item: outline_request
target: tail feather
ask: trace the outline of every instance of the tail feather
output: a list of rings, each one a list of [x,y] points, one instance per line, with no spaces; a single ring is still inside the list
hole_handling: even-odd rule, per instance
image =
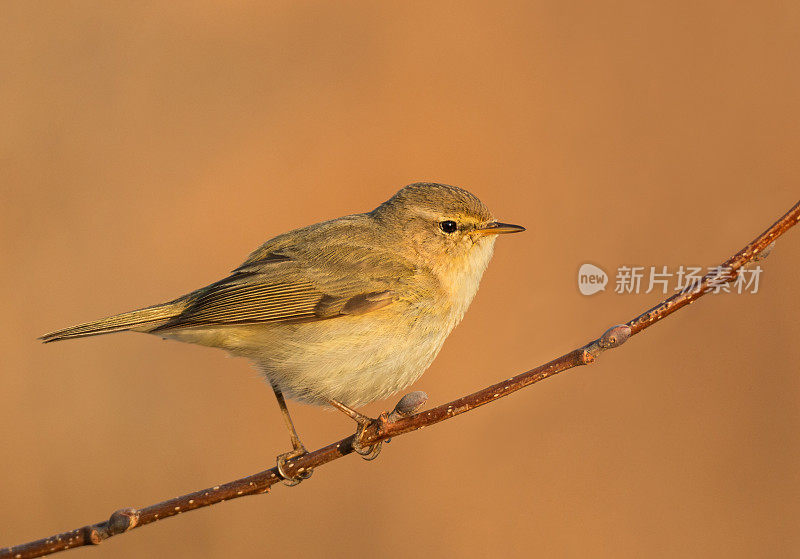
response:
[[[128,330],[147,331],[159,326],[168,320],[180,314],[185,309],[185,303],[177,300],[167,303],[120,314],[52,332],[38,338],[45,343],[67,339],[77,338]]]

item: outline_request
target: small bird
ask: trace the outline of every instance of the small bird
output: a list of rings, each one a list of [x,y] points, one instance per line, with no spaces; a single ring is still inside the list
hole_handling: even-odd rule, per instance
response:
[[[363,447],[360,436],[373,420],[352,409],[389,396],[413,383],[429,367],[452,329],[459,323],[475,295],[491,256],[497,235],[525,231],[521,226],[497,222],[485,205],[472,193],[457,187],[434,183],[416,183],[406,186],[372,211],[341,217],[284,233],[264,243],[226,278],[168,302],[56,331],[39,338],[46,342],[124,331],[143,332],[170,339],[219,348],[251,360],[271,384],[290,435],[292,450],[277,457],[278,472],[290,484],[298,483],[310,473],[291,478],[283,473],[286,461],[306,453],[291,418],[283,395],[304,403],[335,407],[355,420],[359,426],[354,449],[368,459],[375,458],[381,446]]]

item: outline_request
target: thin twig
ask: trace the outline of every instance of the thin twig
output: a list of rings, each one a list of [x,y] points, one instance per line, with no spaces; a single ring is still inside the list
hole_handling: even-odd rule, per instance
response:
[[[390,415],[382,414],[381,419],[365,431],[362,442],[366,446],[443,421],[504,397],[514,392],[565,370],[592,363],[603,351],[620,346],[629,338],[696,300],[721,283],[733,281],[743,266],[766,256],[776,239],[800,221],[800,201],[780,219],[745,247],[704,277],[698,284],[667,299],[625,324],[612,327],[599,338],[552,361],[474,393],[424,412],[413,413],[425,403],[426,395],[417,391],[404,397]],[[243,496],[266,493],[276,483],[282,480],[275,467],[256,474],[139,509],[128,508],[115,511],[108,520],[36,541],[0,550],[0,559],[27,559],[86,545],[96,545],[108,538],[162,519]],[[353,451],[354,435],[292,460],[285,468],[287,475],[292,477],[347,455]]]

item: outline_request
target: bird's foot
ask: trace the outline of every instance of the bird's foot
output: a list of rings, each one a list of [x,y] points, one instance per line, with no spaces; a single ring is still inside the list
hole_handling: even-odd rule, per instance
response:
[[[288,486],[294,486],[309,478],[313,473],[312,469],[305,470],[301,469],[296,472],[294,476],[291,476],[286,473],[286,466],[290,467],[294,464],[290,461],[308,453],[305,448],[301,443],[293,448],[293,450],[276,456],[276,466],[279,474],[283,479],[283,483]]]
[[[374,460],[381,452],[383,440],[371,445],[366,445],[362,443],[367,431],[371,426],[375,426],[378,432],[387,421],[387,413],[382,413],[377,419],[373,419],[358,413],[359,417],[353,417],[358,425],[352,445],[353,450],[366,460]]]
[[[356,422],[358,426],[352,442],[352,449],[366,460],[374,460],[379,455],[382,445],[382,440],[370,445],[363,444],[367,431],[374,427],[376,433],[380,433],[388,421],[388,413],[382,413],[377,419],[373,419],[360,413],[336,400],[330,399],[329,401],[330,405],[343,412]]]

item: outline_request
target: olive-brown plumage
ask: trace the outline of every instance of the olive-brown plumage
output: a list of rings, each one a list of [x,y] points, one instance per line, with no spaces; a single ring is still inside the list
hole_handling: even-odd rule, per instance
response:
[[[497,234],[524,230],[520,227],[497,223],[489,210],[471,193],[456,187],[432,183],[417,183],[407,186],[372,211],[327,221],[278,235],[254,251],[245,262],[224,279],[166,303],[58,331],[42,336],[45,342],[125,330],[145,332],[166,338],[220,348],[253,361],[273,386],[283,407],[282,393],[297,400],[314,404],[355,407],[390,395],[414,382],[432,362],[448,334],[462,318],[477,290],[482,275],[490,259]],[[289,423],[295,449],[296,434]]]

